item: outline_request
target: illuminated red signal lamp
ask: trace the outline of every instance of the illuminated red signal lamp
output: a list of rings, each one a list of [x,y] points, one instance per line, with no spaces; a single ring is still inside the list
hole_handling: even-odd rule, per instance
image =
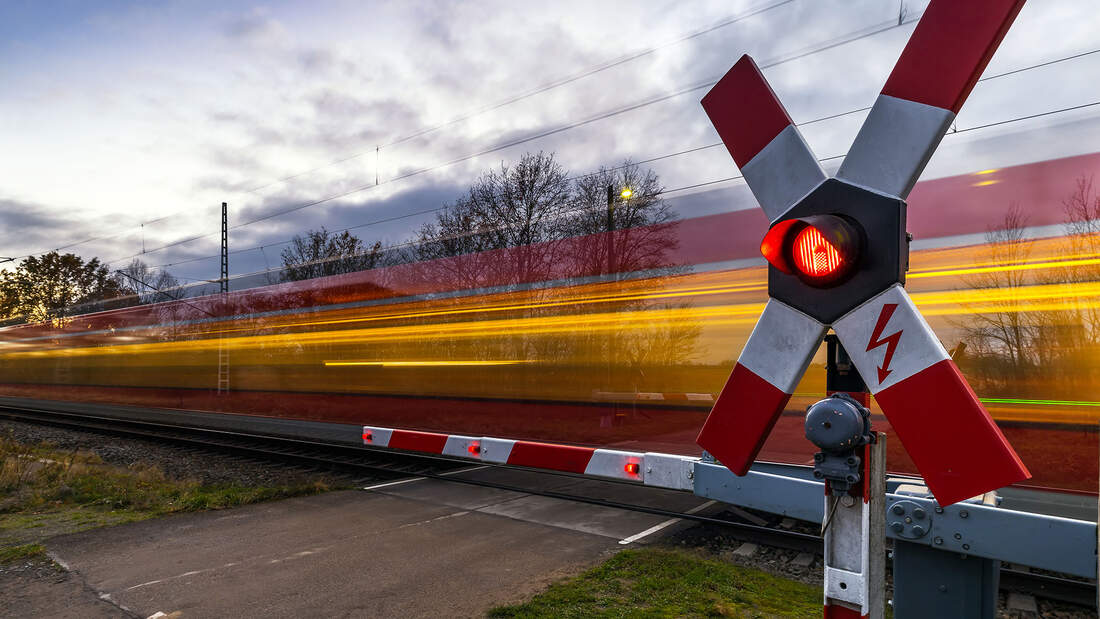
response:
[[[760,247],[761,252],[768,262],[784,273],[795,275],[806,284],[817,287],[828,287],[840,284],[854,271],[859,259],[863,243],[862,234],[857,224],[837,215],[818,215],[781,221],[774,225],[765,236]]]

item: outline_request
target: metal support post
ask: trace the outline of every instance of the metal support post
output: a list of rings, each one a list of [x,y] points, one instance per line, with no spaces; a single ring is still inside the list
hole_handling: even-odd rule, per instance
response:
[[[807,409],[806,437],[823,451],[814,455],[814,477],[825,481],[825,499],[822,533],[824,540],[824,619],[856,618],[863,617],[881,619],[885,611],[885,485],[886,434],[872,432],[865,384],[835,335],[827,336],[826,389],[830,396]]]
[[[922,484],[900,485],[894,495],[911,496],[925,501],[895,500],[885,516],[895,536],[893,554],[894,598],[894,616],[898,619],[933,617],[948,619],[992,619],[996,614],[999,584],[1000,561],[968,554],[971,533],[963,525],[967,518],[966,504],[984,504],[994,508],[996,500],[992,493],[960,503],[948,514],[934,502],[930,514],[926,504],[933,496]],[[964,552],[950,552],[945,549],[945,533],[953,528],[952,539],[946,541],[953,545],[962,542]],[[931,532],[933,545],[928,545],[926,537]]]
[[[879,433],[874,443],[862,447],[861,454],[862,480],[846,492],[838,494],[826,485],[824,532],[824,619],[859,617],[878,619],[884,617],[885,603],[885,434]]]

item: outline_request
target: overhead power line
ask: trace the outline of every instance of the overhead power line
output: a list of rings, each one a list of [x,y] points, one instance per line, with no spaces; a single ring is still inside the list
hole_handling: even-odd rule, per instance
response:
[[[508,104],[575,81],[586,75],[598,72],[645,56],[659,49],[688,40],[789,3],[796,0],[782,0],[773,4],[752,10],[746,13],[719,21],[704,28],[682,35],[676,39],[591,68],[573,76],[551,83],[551,88],[541,87],[492,105],[487,109],[466,114],[464,118],[471,118],[490,109],[497,109]],[[902,22],[883,22],[871,27],[873,30],[864,29],[856,31],[845,38],[834,39],[822,47],[811,46],[773,63],[765,65],[765,68],[807,56],[820,51],[825,51],[834,47],[887,30],[911,23],[921,16],[919,14]],[[517,144],[505,144],[493,147],[488,150],[459,158],[433,167],[429,169],[420,170],[385,181],[356,188],[351,193],[367,190],[371,187],[402,180],[496,151]],[[185,210],[135,224],[119,232],[87,238],[52,250],[54,251],[118,237],[137,227],[160,222],[190,212]],[[370,152],[364,151],[321,166],[274,181],[268,185],[304,175],[351,159]],[[397,139],[386,145],[392,145],[419,135],[434,131],[458,121],[454,120]],[[579,126],[645,106],[644,101],[642,105],[632,104],[629,108],[615,111],[601,118],[595,118],[582,121]],[[677,94],[683,94],[706,87],[706,83]],[[517,143],[537,139],[546,135],[532,135]],[[672,97],[665,97],[649,102],[650,106]],[[559,133],[574,127],[564,126],[552,133]],[[243,192],[252,194],[264,186]],[[37,255],[51,250],[42,250],[27,255]],[[328,198],[335,199],[351,194],[347,193]],[[312,206],[329,200],[323,200],[305,205]],[[196,240],[196,238],[183,239],[184,243]],[[890,25],[882,28],[883,23]]]
[[[411,171],[382,182],[388,184],[431,172],[502,150],[561,133],[646,107],[713,86],[721,76],[714,76],[704,81],[644,99],[593,115],[587,118],[544,130],[519,138],[496,144],[475,152],[460,156],[447,161]],[[892,20],[861,30],[856,33],[835,38],[824,44],[782,56],[760,64],[760,69],[767,69],[879,34],[911,23],[919,19],[920,13],[902,22]],[[380,186],[372,183],[289,208],[277,211],[233,225],[235,229],[291,213]]]
[[[408,133],[376,146],[329,162],[307,170],[276,179],[246,191],[252,193],[273,185],[281,183],[376,152],[378,148],[388,148],[431,133],[563,86],[650,55],[662,49],[679,44],[791,3],[796,0],[780,0],[718,21],[698,29],[690,31],[663,43],[631,52],[617,58],[589,67],[578,72],[543,84],[470,111],[458,115],[444,122]]]
[[[276,179],[244,191],[246,193],[255,193],[270,186],[286,182],[302,176],[376,152],[378,148],[388,148],[504,107],[650,55],[662,49],[679,44],[791,3],[796,0],[779,0],[717,21],[705,26],[682,34],[671,40],[646,48],[627,53],[621,56],[586,68],[580,71],[461,114],[441,123],[416,130],[369,149],[336,159],[316,167]],[[97,241],[115,238],[138,226],[149,225],[189,212],[181,211],[138,223],[121,232],[91,237],[55,248],[51,251],[58,251]],[[27,255],[36,255],[50,250]]]
[[[713,85],[718,79],[713,79],[604,112],[588,118],[497,145],[438,164],[418,169],[384,181],[379,184],[389,184],[437,170],[490,153],[552,135],[661,102]],[[824,44],[798,51],[764,63],[761,68],[769,68],[881,33],[916,21],[921,15],[917,14],[899,22],[894,20],[864,29],[859,32],[834,39]],[[230,229],[236,229],[368,190],[379,185],[369,184],[268,214],[234,225]],[[1051,60],[1045,61],[982,78],[978,81],[983,82],[1100,53],[1100,49],[1094,49]],[[215,233],[202,233],[174,241],[127,257],[110,261],[110,263],[133,258],[196,241]],[[647,163],[720,146],[720,142],[710,144],[634,162]],[[799,123],[803,126],[865,111],[871,108],[863,107]],[[58,248],[62,249],[99,240],[106,240],[120,236],[126,232],[90,238]],[[151,222],[160,221],[173,216],[168,214]],[[36,252],[21,257],[36,255],[46,252]],[[577,177],[588,176],[599,172],[592,172]],[[407,215],[412,216],[424,213],[419,212]],[[609,169],[617,170],[622,166]]]
[[[946,137],[992,127],[1083,109],[1100,106],[1100,101],[1095,101],[1090,103],[1066,107],[1048,111],[960,129],[947,133]],[[336,233],[343,232],[445,210],[446,206],[433,208],[372,221],[332,231]],[[734,181],[742,179],[742,174],[721,178],[664,190],[661,195],[665,195]],[[688,149],[633,163],[639,164],[724,145],[720,142],[712,144]],[[217,258],[220,254],[214,254],[183,259],[154,266],[154,268],[163,268]],[[294,239],[286,239],[231,251],[233,254],[249,252],[284,244],[291,242]],[[821,163],[842,159],[846,154],[838,154],[817,159]],[[278,267],[235,276],[240,277],[277,271]],[[803,126],[829,118],[836,118],[838,114],[797,124]],[[392,247],[404,247],[415,241],[396,244]],[[110,264],[127,258],[123,258],[104,263]],[[863,108],[849,112],[864,111],[870,108]],[[621,167],[604,170],[613,172]],[[580,176],[586,176],[600,173],[596,172]]]

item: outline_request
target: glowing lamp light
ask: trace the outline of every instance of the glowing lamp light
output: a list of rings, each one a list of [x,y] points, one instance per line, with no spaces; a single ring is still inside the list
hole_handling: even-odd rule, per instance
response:
[[[621,191],[620,195],[622,199],[627,200],[631,198],[633,194],[632,190],[628,187],[624,187]]]
[[[844,262],[836,247],[825,238],[818,229],[812,226],[807,226],[795,236],[792,254],[794,265],[803,274],[814,278],[831,276],[839,270]]]
[[[632,475],[637,475],[640,470],[640,464],[632,462],[628,463],[624,466],[625,473]]]
[[[373,441],[373,437],[371,431],[367,431],[363,433],[362,437],[364,442],[371,442]]]
[[[480,455],[481,451],[480,443],[474,442],[467,446],[467,450],[471,455],[476,456]]]
[[[760,247],[761,252],[770,264],[782,272],[796,276],[805,283],[817,287],[827,287],[839,284],[852,272],[858,260],[861,249],[861,234],[855,226],[840,216],[830,215],[819,215],[776,222],[765,236]]]

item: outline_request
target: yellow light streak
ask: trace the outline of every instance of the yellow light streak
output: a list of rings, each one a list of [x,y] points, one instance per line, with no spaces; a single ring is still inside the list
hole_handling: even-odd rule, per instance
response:
[[[1091,266],[1100,265],[1100,258],[1091,258],[1089,259],[1067,259],[1051,261],[975,267],[946,269],[936,271],[914,272],[907,273],[907,278],[914,279],[988,273],[1010,272],[1054,268],[1061,268]]]
[[[222,338],[221,343],[231,349],[258,349],[266,347],[299,346],[351,343],[361,344],[374,343],[421,342],[561,335],[576,337],[586,334],[642,332],[655,326],[662,328],[685,328],[742,325],[753,325],[762,310],[764,303],[725,304],[702,307],[660,308],[633,311],[569,314],[406,325],[390,325],[349,329],[242,336]],[[1100,307],[1100,282],[1076,283],[949,291],[914,292],[910,295],[926,316],[959,315],[995,312],[1025,312],[1075,310]],[[218,338],[108,345],[56,350],[14,351],[0,353],[0,358],[81,357],[211,350],[218,346]]]
[[[758,283],[735,285],[716,285],[683,287],[657,292],[585,296],[581,295],[568,296],[552,301],[532,303],[517,303],[497,305],[480,305],[469,308],[456,308],[441,310],[425,310],[403,313],[349,318],[305,321],[256,326],[206,330],[199,332],[203,334],[214,334],[246,331],[253,332],[259,329],[321,326],[393,320],[405,320],[444,316],[454,316],[466,314],[542,309],[572,305],[586,305],[604,303],[650,300],[741,292],[765,291],[767,287],[765,280]]]
[[[971,185],[975,187],[980,187],[995,184],[1001,182],[995,178],[991,180],[987,180],[978,182]]]
[[[996,168],[994,169],[988,169],[980,171],[974,173],[974,175],[986,175],[994,173],[999,171],[1000,170]]]
[[[404,367],[426,367],[449,366],[494,366],[532,363],[536,360],[465,360],[443,361],[326,361],[322,363],[327,367],[352,366]]]
[[[74,348],[58,351],[33,351],[1,353],[0,358],[37,358],[61,356],[81,357],[190,352],[218,349],[219,343],[232,351],[269,347],[317,345],[387,343],[553,335],[587,333],[627,332],[658,326],[662,328],[684,328],[704,325],[753,325],[763,309],[764,303],[724,305],[697,308],[668,308],[638,311],[485,320],[454,323],[436,323],[424,325],[410,325],[236,337]]]

